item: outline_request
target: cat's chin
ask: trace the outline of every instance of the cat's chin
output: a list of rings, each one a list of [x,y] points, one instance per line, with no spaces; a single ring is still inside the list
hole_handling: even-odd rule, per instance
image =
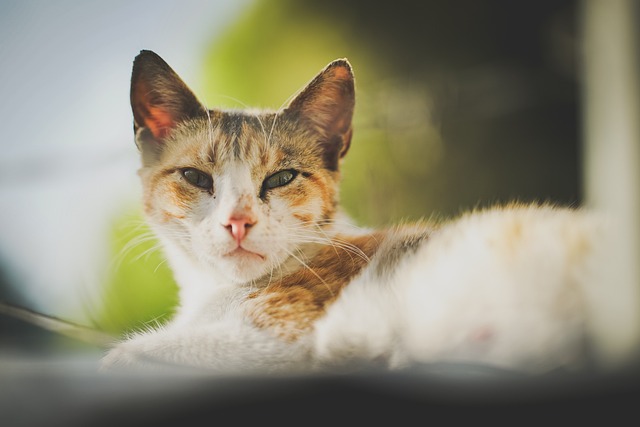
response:
[[[238,247],[219,257],[219,259],[216,263],[217,267],[229,278],[236,282],[245,282],[257,279],[265,274],[267,267],[267,260],[265,256],[255,252],[246,249],[242,247]]]

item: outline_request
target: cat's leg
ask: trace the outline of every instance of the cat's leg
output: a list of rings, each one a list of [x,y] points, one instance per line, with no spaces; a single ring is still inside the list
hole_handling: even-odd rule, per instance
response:
[[[262,331],[241,322],[217,322],[212,324],[186,328],[168,328],[146,333],[137,334],[113,347],[101,361],[101,371],[111,371],[125,369],[147,370],[186,367],[210,370],[227,373],[270,372],[282,369],[293,369],[304,366],[307,362],[307,349],[304,342],[286,343]]]
[[[407,362],[404,350],[398,344],[398,324],[400,317],[400,308],[397,304],[397,298],[391,288],[371,274],[363,274],[342,291],[339,299],[328,308],[326,315],[321,318],[314,327],[313,342],[313,350],[316,364],[320,367],[334,368],[339,367],[381,367],[400,368],[406,366]]]

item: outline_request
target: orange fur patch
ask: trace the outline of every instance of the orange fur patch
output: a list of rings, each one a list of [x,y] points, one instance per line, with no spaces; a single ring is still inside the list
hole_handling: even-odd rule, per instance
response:
[[[320,193],[322,201],[322,213],[323,217],[327,217],[332,216],[335,210],[336,202],[334,198],[335,197],[334,184],[328,182],[329,178],[325,175],[317,174],[313,174],[308,177],[314,184],[314,188],[316,188]]]
[[[300,221],[305,224],[309,224],[312,223],[313,217],[313,215],[309,214],[302,214],[294,213],[291,215]]]
[[[245,302],[248,315],[258,327],[268,329],[286,340],[294,341],[310,329],[314,321],[324,314],[326,307],[336,299],[341,291],[368,263],[377,250],[384,237],[380,232],[370,235],[352,237],[338,236],[334,241],[336,245],[328,245],[320,250],[314,257],[306,262],[309,268],[303,267],[291,274],[271,283],[266,287],[250,294]]]
[[[151,215],[157,214],[161,222],[167,222],[173,219],[184,219],[186,212],[193,203],[194,196],[192,192],[185,190],[187,189],[172,177],[176,170],[168,169],[152,175],[146,180],[144,196],[144,209],[146,214]]]
[[[174,219],[184,219],[185,217],[184,215],[176,214],[170,212],[163,209],[162,214],[162,222],[168,222]]]
[[[174,205],[181,208],[186,208],[191,204],[192,198],[188,192],[184,190],[183,186],[176,182],[170,182],[167,186],[169,192],[169,196]]]

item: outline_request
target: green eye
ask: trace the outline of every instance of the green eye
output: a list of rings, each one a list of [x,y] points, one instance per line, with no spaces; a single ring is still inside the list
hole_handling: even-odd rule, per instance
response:
[[[212,178],[207,174],[196,169],[190,168],[185,168],[182,172],[182,174],[187,181],[191,184],[200,188],[207,189],[211,189],[212,185]]]
[[[297,175],[297,171],[293,170],[284,170],[276,173],[264,180],[263,187],[266,190],[271,189],[283,186],[289,184]]]

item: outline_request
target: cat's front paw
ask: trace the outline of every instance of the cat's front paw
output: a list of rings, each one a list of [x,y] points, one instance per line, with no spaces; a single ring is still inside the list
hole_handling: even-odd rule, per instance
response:
[[[175,338],[158,333],[150,334],[138,335],[130,339],[121,342],[112,347],[100,361],[99,372],[127,371],[128,372],[134,371],[153,372],[181,369],[183,366],[176,361],[175,354],[167,350],[171,346],[166,344],[175,343]]]
[[[142,365],[142,358],[132,349],[125,342],[117,345],[109,350],[105,356],[101,359],[99,369],[100,372],[109,372],[135,368]]]
[[[154,351],[155,347],[151,345],[153,341],[150,343],[147,337],[138,337],[137,339],[133,339],[119,343],[109,350],[105,356],[100,360],[99,372],[128,371],[146,371],[162,369],[167,367],[167,363],[163,361],[157,351]]]

